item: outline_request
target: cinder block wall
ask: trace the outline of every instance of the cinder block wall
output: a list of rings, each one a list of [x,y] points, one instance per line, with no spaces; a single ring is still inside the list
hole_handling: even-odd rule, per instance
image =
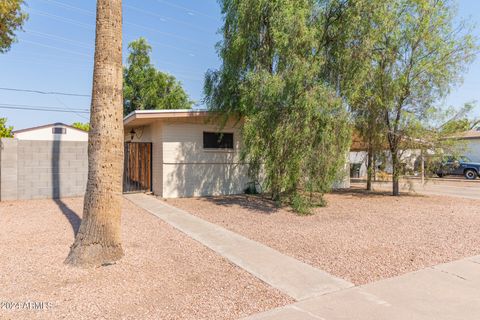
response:
[[[20,200],[82,196],[85,192],[88,167],[87,150],[88,142],[72,141],[42,141],[7,139],[2,139],[3,150],[0,158],[7,161],[1,163],[1,175],[8,173],[5,179],[1,178],[1,200]],[[16,182],[13,172],[15,166],[16,176]],[[14,158],[17,165],[11,164]]]
[[[16,200],[18,197],[18,188],[17,181],[18,171],[17,164],[18,164],[17,160],[18,140],[12,139],[2,138],[0,141],[0,201],[11,200]]]

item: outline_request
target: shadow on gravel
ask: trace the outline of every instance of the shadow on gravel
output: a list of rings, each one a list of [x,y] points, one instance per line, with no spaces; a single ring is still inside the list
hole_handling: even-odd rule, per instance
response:
[[[55,202],[61,211],[62,213],[67,219],[71,226],[73,230],[74,236],[76,236],[78,232],[81,223],[81,219],[77,214],[77,213],[68,207],[62,200],[58,199],[54,199]]]
[[[235,206],[239,206],[245,209],[258,212],[264,214],[271,214],[277,212],[279,209],[276,207],[274,202],[260,196],[252,195],[231,195],[233,196],[210,197],[205,197],[201,199],[212,203],[216,205],[224,206],[228,207]]]
[[[383,197],[387,196],[392,197],[392,192],[390,191],[368,191],[362,188],[357,187],[353,187],[349,189],[339,189],[332,192],[332,194],[350,195],[352,196],[364,198],[373,197]],[[420,194],[404,191],[400,192],[400,197],[423,197],[425,196]]]

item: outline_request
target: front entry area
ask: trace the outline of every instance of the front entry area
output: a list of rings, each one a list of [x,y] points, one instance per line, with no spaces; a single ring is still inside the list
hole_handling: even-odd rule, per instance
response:
[[[124,193],[139,192],[148,192],[152,191],[152,143],[146,142],[125,142],[124,159],[123,190]]]

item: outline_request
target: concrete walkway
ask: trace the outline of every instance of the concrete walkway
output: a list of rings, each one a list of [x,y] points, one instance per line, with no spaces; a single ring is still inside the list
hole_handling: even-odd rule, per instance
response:
[[[401,276],[339,291],[303,301],[263,313],[244,318],[244,320],[348,320],[352,319],[361,320],[474,320],[480,319],[480,256],[465,259],[406,274]]]
[[[125,197],[139,207],[148,211],[179,230],[208,247],[238,266],[298,301],[304,300],[352,287],[352,283],[343,280],[279,252],[269,247],[208,222],[179,209],[167,205],[152,196],[141,194],[126,194]]]

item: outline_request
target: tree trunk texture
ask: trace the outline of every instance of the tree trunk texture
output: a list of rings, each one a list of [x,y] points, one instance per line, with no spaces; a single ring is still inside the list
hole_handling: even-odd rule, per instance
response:
[[[121,244],[121,219],[124,137],[123,128],[122,87],[123,83],[122,72],[122,0],[97,0],[96,34],[93,81],[88,152],[88,179],[86,192],[84,200],[83,219],[76,237],[65,263],[76,266],[98,266],[108,264],[120,259],[123,255],[123,250]]]
[[[391,152],[392,160],[392,168],[393,172],[392,177],[392,185],[393,183],[392,194],[394,196],[400,196],[399,181],[400,174],[399,169],[399,163],[398,154],[395,150],[395,152]]]
[[[367,188],[366,186],[367,191],[372,191],[373,189],[372,185],[373,169],[373,149],[370,145],[368,149],[367,162]]]

